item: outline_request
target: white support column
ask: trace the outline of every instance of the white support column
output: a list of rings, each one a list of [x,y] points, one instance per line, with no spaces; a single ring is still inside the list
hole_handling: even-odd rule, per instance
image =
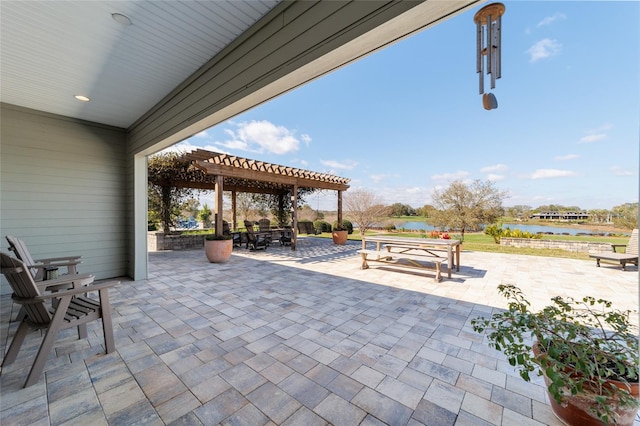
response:
[[[134,280],[142,280],[148,278],[148,268],[147,237],[148,229],[147,225],[148,217],[147,211],[148,207],[148,175],[147,157],[144,155],[135,155],[133,159],[134,164],[133,187],[133,252],[129,256],[133,263],[133,267],[131,272]]]

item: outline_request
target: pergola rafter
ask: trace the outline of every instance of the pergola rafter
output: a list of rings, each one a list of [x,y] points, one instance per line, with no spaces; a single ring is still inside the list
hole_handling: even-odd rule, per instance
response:
[[[202,189],[214,189],[218,194],[217,199],[221,200],[222,191],[232,191],[232,212],[234,225],[236,223],[235,196],[237,192],[272,194],[283,196],[291,192],[292,196],[293,213],[292,217],[294,237],[291,247],[295,250],[295,242],[297,235],[297,195],[300,188],[327,190],[334,190],[338,192],[338,222],[342,223],[342,192],[348,189],[350,179],[324,173],[259,161],[231,155],[204,150],[197,150],[190,153],[183,154],[182,158],[189,161],[195,167],[204,172],[196,181],[177,182],[175,186],[181,186]],[[218,201],[215,207],[216,213],[216,232],[222,229],[222,202]]]

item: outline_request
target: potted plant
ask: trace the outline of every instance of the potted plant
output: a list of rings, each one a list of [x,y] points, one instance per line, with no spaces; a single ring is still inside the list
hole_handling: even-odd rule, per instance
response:
[[[209,234],[205,236],[204,246],[205,248],[205,253],[208,260],[213,263],[222,263],[228,261],[231,255],[233,247],[232,235],[225,235]]]
[[[553,303],[536,312],[531,309],[531,305],[519,288],[513,285],[500,285],[497,290],[509,300],[508,310],[494,314],[488,319],[480,317],[470,321],[475,332],[481,333],[488,332],[489,345],[505,354],[510,364],[518,369],[520,375],[525,381],[529,381],[531,372],[537,371],[538,375],[544,375],[554,414],[568,425],[600,425],[605,424],[632,425],[638,409],[638,336],[629,320],[631,311],[612,310],[610,301],[588,297],[578,300],[557,296],[551,299]]]
[[[346,244],[348,237],[348,232],[347,228],[343,226],[341,222],[338,222],[333,226],[332,235],[333,244],[342,245]]]

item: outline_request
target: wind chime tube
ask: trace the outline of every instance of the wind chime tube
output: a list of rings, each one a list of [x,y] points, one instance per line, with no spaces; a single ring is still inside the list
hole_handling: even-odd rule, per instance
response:
[[[480,56],[480,60],[479,64],[480,68],[479,77],[479,90],[480,94],[484,94],[484,58],[482,57],[483,53],[484,35],[484,27],[481,27],[481,42],[480,47],[478,51],[478,53]]]
[[[497,19],[497,52],[496,50],[497,56],[497,65],[496,78],[501,78],[501,14]]]
[[[495,47],[497,51],[492,53],[492,68],[493,72],[491,74],[491,89],[495,89],[495,87],[498,65],[498,54],[497,41],[496,28],[496,24],[492,23],[491,26],[491,45],[490,50],[491,48],[492,52]]]
[[[492,38],[491,19],[492,19],[491,15],[488,15],[486,29],[487,27],[486,41],[487,63],[487,74],[492,74]]]
[[[481,37],[482,39],[482,27],[479,21],[477,24],[477,38],[476,36],[477,42],[477,67],[476,69],[478,73],[481,72],[482,44]]]

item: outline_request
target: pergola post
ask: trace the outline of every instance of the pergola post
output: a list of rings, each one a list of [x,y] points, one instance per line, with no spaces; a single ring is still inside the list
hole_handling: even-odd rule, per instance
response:
[[[337,203],[337,218],[338,226],[342,226],[342,219],[343,221],[342,212],[342,191],[338,189],[337,194],[338,192]]]
[[[215,182],[215,192],[216,196],[215,201],[215,209],[216,213],[215,218],[215,232],[218,237],[222,236],[223,230],[223,175],[216,175]]]
[[[238,229],[237,224],[237,213],[236,208],[237,210],[236,198],[237,194],[236,190],[232,190],[232,195],[231,199],[232,207],[232,214],[233,230],[235,231]]]
[[[297,197],[298,187],[295,183],[292,190],[291,200],[292,210],[292,237],[291,250],[296,250],[297,236]]]

